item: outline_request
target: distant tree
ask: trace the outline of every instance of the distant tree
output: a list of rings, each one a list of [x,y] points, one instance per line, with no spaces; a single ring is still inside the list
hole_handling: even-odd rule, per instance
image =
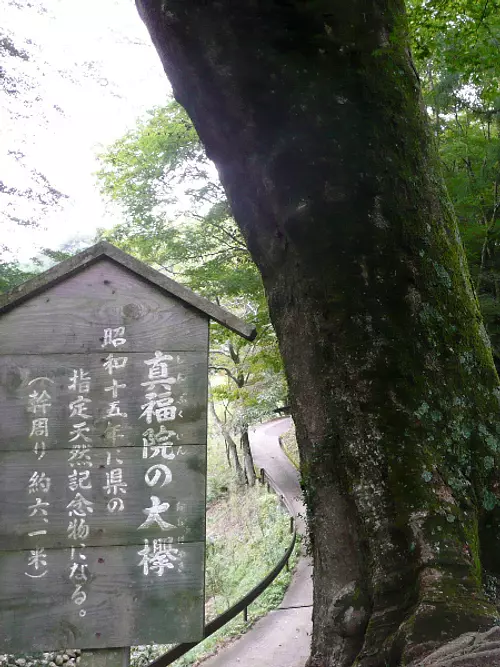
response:
[[[235,458],[234,447],[230,440],[230,430],[239,434],[240,446],[243,459],[245,481],[252,486],[255,482],[255,473],[249,438],[249,427],[252,423],[274,415],[274,409],[286,397],[286,385],[274,332],[268,323],[262,323],[262,327],[258,327],[259,337],[251,343],[246,342],[234,335],[229,335],[219,327],[211,329],[210,370],[217,377],[211,388],[212,399],[224,407],[223,423],[215,408],[213,414],[222,431],[231,454],[231,459]],[[226,428],[228,421],[230,429]]]
[[[25,265],[18,262],[10,251],[6,248],[0,247],[0,293],[6,292],[48,268],[53,264],[67,259],[82,249],[80,241],[69,241],[56,250],[45,248],[36,256],[32,258],[30,262]]]
[[[0,294],[9,291],[9,290],[27,280],[35,275],[35,272],[31,272],[21,269],[17,263],[13,262],[3,262],[0,258]]]
[[[496,367],[500,370],[500,122],[500,117],[493,122],[486,116],[474,111],[459,109],[444,123],[440,139],[440,153],[443,161],[445,178],[456,212],[474,284],[487,330],[492,344]]]
[[[432,105],[435,131],[439,133],[439,125],[444,119],[441,114],[446,113],[450,98],[449,92],[453,92],[462,99],[462,103],[472,107],[479,105],[485,112],[495,115],[499,109],[499,92],[498,85],[500,70],[498,51],[500,44],[500,0],[408,0],[407,4],[414,58],[423,84],[426,102]]]
[[[500,43],[500,2],[493,0],[478,3],[474,0],[409,0],[409,11],[416,61],[422,83],[424,100],[429,110],[442,161],[445,181],[455,209],[470,268],[488,333],[492,342],[496,366],[500,369],[500,262],[498,245],[500,229],[500,61],[498,54]]]

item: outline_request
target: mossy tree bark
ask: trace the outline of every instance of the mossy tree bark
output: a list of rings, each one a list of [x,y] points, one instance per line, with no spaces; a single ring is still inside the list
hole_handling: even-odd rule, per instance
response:
[[[378,666],[407,664],[464,632],[490,628],[497,622],[497,609],[483,593],[485,565],[494,575],[500,566],[495,512],[500,492],[497,461],[500,444],[498,380],[466,266],[453,215],[443,188],[407,43],[404,9],[401,0],[217,0],[139,0],[139,8],[160,54],[178,100],[186,107],[210,156],[217,165],[236,218],[262,274],[287,373],[302,462],[314,554],[314,627],[311,666]]]

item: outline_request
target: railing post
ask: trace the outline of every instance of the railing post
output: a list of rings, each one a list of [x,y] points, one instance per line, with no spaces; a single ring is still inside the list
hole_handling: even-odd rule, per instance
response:
[[[292,516],[290,516],[290,533],[292,534],[294,531],[294,517]]]
[[[245,624],[248,620],[248,607],[244,607],[243,612],[243,617]]]
[[[262,468],[260,470],[260,481],[263,486],[265,483],[265,470],[266,469]]]

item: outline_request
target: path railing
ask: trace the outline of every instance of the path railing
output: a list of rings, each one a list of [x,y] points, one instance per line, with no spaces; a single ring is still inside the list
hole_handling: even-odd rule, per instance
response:
[[[177,645],[150,663],[146,667],[166,667],[171,664],[214,633],[242,612],[244,620],[248,621],[248,608],[251,603],[264,592],[284,568],[289,569],[289,560],[295,546],[297,537],[296,530],[295,514],[293,508],[285,497],[281,495],[277,486],[265,469],[261,467],[260,474],[260,483],[267,486],[268,491],[273,490],[290,515],[290,530],[292,537],[290,544],[281,560],[277,564],[260,583],[255,586],[249,593],[220,615],[205,625],[204,629],[203,638],[196,642],[184,643]]]

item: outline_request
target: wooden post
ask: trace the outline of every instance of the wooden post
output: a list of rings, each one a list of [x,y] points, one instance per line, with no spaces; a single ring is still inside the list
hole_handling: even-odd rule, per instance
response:
[[[122,647],[124,648],[96,649],[82,650],[80,663],[80,667],[129,667],[130,663],[130,647]]]

